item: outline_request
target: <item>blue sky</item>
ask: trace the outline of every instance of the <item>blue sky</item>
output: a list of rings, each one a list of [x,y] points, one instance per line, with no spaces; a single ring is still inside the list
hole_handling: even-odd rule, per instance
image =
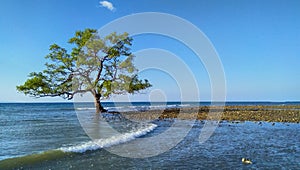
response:
[[[34,99],[23,95],[16,92],[15,86],[24,83],[29,72],[41,71],[45,62],[44,56],[48,53],[49,45],[56,43],[67,48],[71,48],[66,42],[73,35],[75,31],[87,28],[93,28],[97,29],[119,17],[140,12],[160,12],[172,14],[185,19],[192,23],[205,33],[215,47],[223,64],[226,77],[227,89],[227,99],[233,101],[294,101],[300,99],[300,19],[300,1],[264,0],[265,1],[247,0],[236,1],[232,0],[216,1],[212,0],[208,1],[194,0],[185,1],[181,0],[110,0],[113,6],[112,10],[101,6],[100,1],[95,0],[87,1],[80,0],[66,1],[51,0],[47,1],[35,0],[2,0],[0,7],[0,76],[1,80],[0,89],[0,102],[47,101],[64,101],[59,98]],[[209,77],[201,63],[195,64],[192,58],[194,54],[179,43],[164,37],[148,35],[134,37],[133,51],[148,48],[160,48],[168,50],[179,56],[187,63],[197,79],[202,100],[210,100],[210,90]],[[178,88],[172,79],[159,72],[151,71],[140,75],[149,79],[154,85],[152,89],[160,89],[165,92],[168,100],[179,100]],[[140,100],[146,100],[148,95],[138,95],[133,99]]]

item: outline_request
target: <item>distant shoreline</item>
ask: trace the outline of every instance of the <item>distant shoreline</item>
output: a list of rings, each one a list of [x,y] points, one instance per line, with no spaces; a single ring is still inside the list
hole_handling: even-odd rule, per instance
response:
[[[112,108],[120,107],[120,106],[125,108],[123,112],[117,109],[130,119],[143,119],[147,120],[164,119],[174,119],[172,118],[191,120],[211,120],[244,121],[255,121],[278,122],[283,122],[300,123],[300,102],[296,101],[276,102],[259,101],[253,102],[247,102],[246,101],[232,102],[234,101],[226,102],[224,107],[222,107],[222,102],[219,107],[215,102],[216,105],[211,105],[211,102],[171,102],[103,102],[103,106],[108,107],[108,111]],[[34,102],[36,103],[0,103],[1,105],[22,106],[20,107],[27,106],[29,108],[33,106],[38,107],[42,106],[44,109],[50,107],[56,107],[56,105],[66,105],[69,110],[76,110],[76,104],[89,104],[88,106],[84,105],[83,108],[86,107],[93,109],[95,105],[91,102],[82,102],[78,103],[70,102],[58,102],[40,103]],[[133,108],[137,106],[137,111],[126,110],[126,108]],[[116,113],[113,108],[110,113]]]
[[[232,103],[249,104],[258,104],[265,105],[269,104],[273,105],[280,104],[294,104],[292,103],[299,104],[300,106],[300,101],[257,101],[253,101],[249,100],[251,101],[224,101],[226,102],[218,101],[182,101],[184,102],[178,101],[135,101],[124,102],[118,101],[102,101],[102,104],[113,103],[197,103],[201,104],[213,103],[218,104],[216,103],[234,104]],[[65,100],[67,101],[3,101],[1,102],[0,100],[0,104],[49,104],[64,104],[89,103],[93,103],[93,101],[71,101]]]
[[[163,110],[157,109],[142,111],[120,112],[125,116],[130,119],[141,120],[152,120],[157,119],[161,120],[168,119],[175,119],[173,118],[189,120],[193,119],[202,120],[208,120],[241,121],[255,121],[278,122],[283,122],[300,123],[300,105],[273,105],[265,106],[267,105],[246,106],[242,106],[238,105],[236,106],[225,106],[224,108],[217,106],[204,106],[198,107],[176,108],[168,108]]]

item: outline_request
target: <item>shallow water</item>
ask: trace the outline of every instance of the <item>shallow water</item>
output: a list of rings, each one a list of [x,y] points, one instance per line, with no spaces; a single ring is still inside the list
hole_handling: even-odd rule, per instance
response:
[[[0,158],[5,160],[0,163],[0,170],[4,167],[3,162],[9,163],[26,162],[23,164],[18,164],[24,168],[39,169],[106,169],[144,168],[163,169],[209,168],[210,169],[255,169],[259,168],[276,169],[300,169],[300,125],[292,123],[277,123],[273,124],[264,122],[260,123],[250,122],[221,122],[216,130],[206,143],[200,144],[198,138],[204,124],[204,121],[189,122],[187,126],[177,126],[179,133],[181,129],[191,128],[188,134],[180,143],[170,150],[160,155],[148,158],[131,158],[121,157],[107,151],[106,148],[91,148],[92,144],[86,146],[84,151],[78,152],[68,152],[64,153],[58,148],[68,148],[88,143],[90,140],[80,125],[72,104],[24,104],[24,106],[14,105],[6,106],[1,105],[0,109],[1,141],[1,146]],[[161,121],[155,120],[151,123],[157,125],[157,127],[137,138],[148,138],[162,134],[174,124],[174,120],[169,120]],[[118,123],[110,122],[116,127],[124,130],[122,133],[130,132],[132,125],[127,129],[123,127],[122,123]],[[241,160],[243,157],[251,159],[254,164],[248,165],[242,164]],[[121,146],[136,141],[134,140],[129,140],[124,144],[118,142],[117,146]],[[25,155],[36,154],[33,158]],[[156,150],[159,146],[147,149]],[[5,158],[20,157],[11,159],[11,162]],[[172,136],[165,136],[166,139]],[[43,151],[49,151],[44,154]],[[142,128],[137,125],[135,127]]]

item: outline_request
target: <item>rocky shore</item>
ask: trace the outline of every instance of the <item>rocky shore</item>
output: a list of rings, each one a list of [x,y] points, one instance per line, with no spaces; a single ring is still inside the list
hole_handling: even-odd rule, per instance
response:
[[[172,119],[176,118],[190,120],[188,119],[207,120],[216,120],[239,121],[255,121],[278,122],[287,122],[300,123],[300,105],[272,105],[268,106],[262,105],[258,105],[254,106],[227,106],[223,107],[217,106],[188,107],[182,108],[170,108],[162,110],[156,110],[136,111],[120,113],[129,119],[134,120],[145,120],[143,121],[158,119]]]

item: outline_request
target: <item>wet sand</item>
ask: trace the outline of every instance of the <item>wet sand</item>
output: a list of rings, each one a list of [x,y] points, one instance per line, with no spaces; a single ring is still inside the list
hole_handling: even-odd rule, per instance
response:
[[[223,107],[217,106],[188,107],[182,108],[170,108],[162,110],[150,110],[142,111],[122,112],[122,114],[129,119],[138,121],[143,120],[145,121],[157,119],[163,120],[164,119],[175,119],[173,118],[189,120],[195,119],[200,120],[216,120],[239,121],[255,121],[278,122],[285,122],[300,123],[300,105],[287,105],[289,106],[281,105],[272,105],[268,106],[264,105],[258,105],[256,106],[227,106]]]

